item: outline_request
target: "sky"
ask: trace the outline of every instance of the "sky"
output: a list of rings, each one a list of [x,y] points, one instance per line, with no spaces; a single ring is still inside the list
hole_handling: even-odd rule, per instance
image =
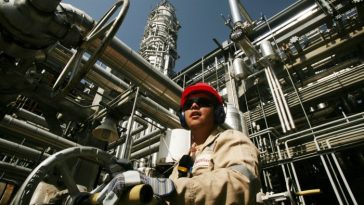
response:
[[[177,47],[177,51],[180,57],[177,61],[174,71],[179,72],[213,50],[218,46],[211,40],[215,37],[220,43],[228,39],[231,30],[225,25],[222,16],[230,17],[229,0],[169,0],[174,6],[176,10],[176,15],[181,27],[178,33]],[[161,0],[130,0],[130,5],[125,18],[117,34],[117,37],[136,52],[139,50],[139,46],[142,39],[148,16],[152,10]],[[259,20],[262,14],[269,18],[295,2],[297,0],[240,0],[253,20]],[[107,0],[63,0],[62,3],[68,3],[84,11],[94,19],[99,20],[107,11],[111,7],[115,1]]]

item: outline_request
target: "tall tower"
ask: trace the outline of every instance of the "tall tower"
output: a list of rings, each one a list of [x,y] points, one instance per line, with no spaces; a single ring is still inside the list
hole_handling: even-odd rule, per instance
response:
[[[167,0],[162,0],[152,11],[148,17],[147,24],[145,28],[143,38],[140,45],[140,54],[156,68],[162,72],[166,75],[171,76],[173,68],[175,67],[175,63],[178,57],[177,50],[177,33],[180,27],[175,14],[175,9],[173,5]]]

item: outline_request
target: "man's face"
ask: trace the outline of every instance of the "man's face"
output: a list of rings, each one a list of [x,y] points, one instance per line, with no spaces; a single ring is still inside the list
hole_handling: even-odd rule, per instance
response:
[[[184,109],[185,113],[185,118],[187,126],[192,130],[197,129],[203,128],[206,129],[210,129],[212,130],[215,125],[214,122],[214,99],[207,94],[205,93],[196,93],[189,95],[185,103]]]

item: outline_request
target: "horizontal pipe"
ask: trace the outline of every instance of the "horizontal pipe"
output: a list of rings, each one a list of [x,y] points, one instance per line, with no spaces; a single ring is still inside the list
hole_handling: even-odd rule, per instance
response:
[[[142,149],[146,147],[148,147],[153,144],[160,141],[160,136],[162,135],[157,135],[155,136],[150,138],[136,145],[133,145],[132,147],[132,151],[134,152]]]
[[[60,149],[62,149],[70,147],[80,146],[80,145],[76,143],[49,132],[27,123],[25,121],[19,120],[8,115],[5,115],[3,119],[0,122],[0,128],[8,130],[25,136],[29,139],[46,144],[49,146],[54,147]]]
[[[50,156],[50,155],[29,147],[16,143],[3,139],[0,138],[0,148],[1,150],[10,154],[15,154],[16,156],[20,156],[26,158],[36,159],[37,160],[46,158]]]
[[[8,163],[6,162],[0,161],[0,170],[1,170],[5,171],[5,175],[6,177],[8,172],[10,176],[15,177],[17,178],[15,179],[24,179],[31,173],[31,169],[24,167],[13,164]]]
[[[136,159],[144,157],[154,153],[158,151],[159,149],[159,147],[160,143],[158,142],[154,144],[153,144],[150,146],[146,147],[142,149],[132,153],[130,157],[130,159]]]
[[[26,120],[30,121],[38,125],[42,126],[46,128],[48,128],[48,125],[44,117],[37,115],[36,114],[29,111],[25,109],[19,108],[19,110],[15,113],[18,117],[23,118]]]
[[[179,104],[180,96],[182,92],[182,88],[162,73],[154,68],[153,66],[140,55],[125,44],[117,38],[114,38],[99,59],[107,65],[112,68],[113,71],[119,73],[134,83],[135,86],[141,87],[142,90],[146,91],[159,101],[165,104],[169,107],[178,110],[179,108]],[[94,50],[99,42],[95,41],[94,45],[89,49]]]

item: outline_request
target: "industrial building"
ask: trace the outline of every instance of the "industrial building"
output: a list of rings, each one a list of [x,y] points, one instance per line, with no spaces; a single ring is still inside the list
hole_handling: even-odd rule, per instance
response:
[[[178,116],[179,98],[184,87],[201,81],[210,83],[223,95],[226,105],[227,118],[223,127],[239,130],[247,134],[260,151],[262,188],[258,200],[262,204],[364,204],[364,197],[361,193],[364,188],[364,66],[363,62],[364,18],[363,2],[356,0],[300,0],[270,18],[252,19],[240,0],[231,0],[223,2],[230,5],[231,17],[227,23],[231,30],[230,38],[217,43],[218,47],[173,76],[171,71],[177,59],[177,32],[180,26],[175,15],[173,6],[167,1],[162,1],[149,15],[139,55],[114,35],[123,22],[129,6],[129,0],[118,1],[99,21],[92,18],[79,9],[56,0],[11,1],[0,1],[0,149],[0,204],[32,204],[37,203],[50,204],[52,200],[66,204],[68,199],[79,194],[81,190],[89,192],[111,172],[123,165],[122,159],[130,160],[135,168],[155,176],[166,176],[174,162],[175,143],[172,135],[185,135],[188,139],[189,133],[180,128]]]

